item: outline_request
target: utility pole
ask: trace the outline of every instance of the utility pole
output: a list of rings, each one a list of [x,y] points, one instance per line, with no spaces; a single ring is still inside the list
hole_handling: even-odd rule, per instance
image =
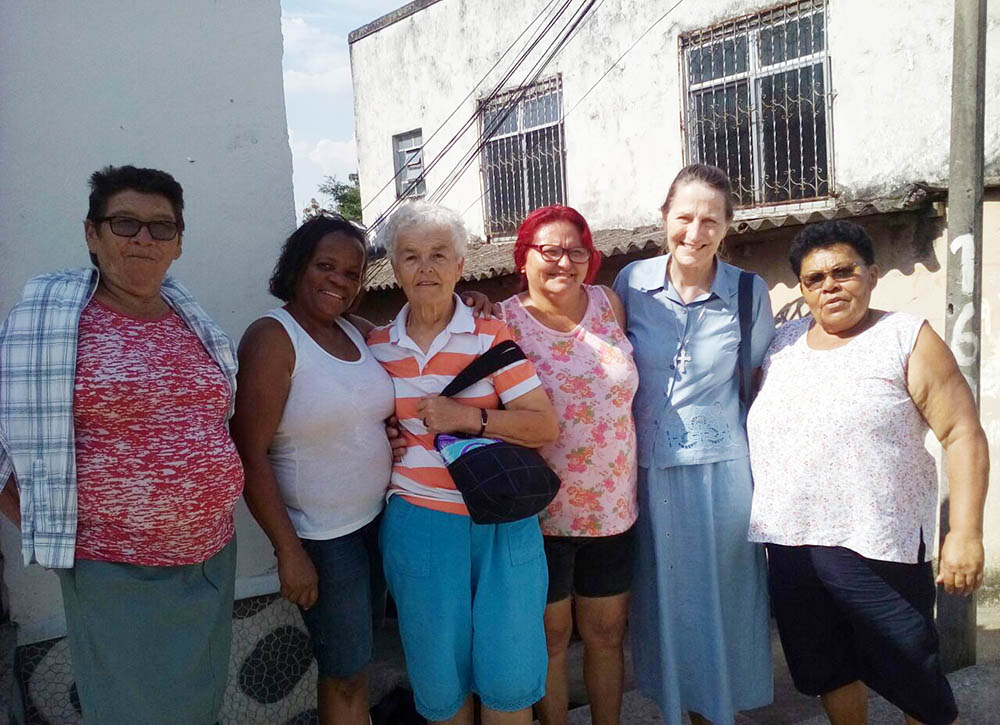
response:
[[[984,130],[986,23],[987,0],[955,0],[951,133],[947,222],[948,240],[946,287],[946,339],[979,406],[980,382],[982,259],[982,217],[984,186]],[[948,594],[939,586],[936,620],[940,635],[942,659],[947,672],[973,665],[976,661],[976,615],[975,596],[965,597]],[[949,528],[950,495],[945,475],[940,508],[939,542],[943,542]]]

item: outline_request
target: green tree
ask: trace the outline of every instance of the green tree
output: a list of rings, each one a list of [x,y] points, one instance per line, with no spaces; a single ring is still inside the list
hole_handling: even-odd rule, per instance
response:
[[[360,223],[362,219],[361,202],[358,174],[353,173],[348,176],[349,182],[340,181],[334,176],[327,176],[318,188],[318,192],[328,198],[322,205],[314,198],[310,200],[310,205],[303,209],[303,222],[323,213],[331,211],[339,214],[349,220]]]

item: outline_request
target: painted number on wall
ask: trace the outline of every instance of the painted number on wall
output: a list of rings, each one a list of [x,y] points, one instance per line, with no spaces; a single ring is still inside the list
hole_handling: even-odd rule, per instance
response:
[[[975,364],[979,354],[979,337],[973,324],[975,311],[973,302],[970,300],[963,305],[954,323],[949,344],[964,375],[974,392],[976,388],[972,375],[973,371],[967,368]],[[957,257],[961,273],[960,278],[961,292],[964,297],[972,297],[975,288],[976,260],[975,240],[972,234],[965,234],[957,237],[950,244],[950,252]]]

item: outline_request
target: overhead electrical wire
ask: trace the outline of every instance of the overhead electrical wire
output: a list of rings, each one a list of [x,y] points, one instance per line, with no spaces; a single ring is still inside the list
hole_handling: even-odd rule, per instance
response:
[[[548,45],[502,109],[481,130],[470,149],[464,153],[436,190],[429,195],[429,201],[440,202],[445,198],[480,154],[490,139],[531,90],[531,85],[535,83],[550,63],[579,31],[583,23],[605,0],[586,0],[560,30],[557,38]],[[394,200],[378,217],[370,228],[377,229],[392,212],[408,199],[406,193],[419,183],[452,150],[459,140],[478,119],[480,109],[486,106],[500,94],[509,79],[563,14],[571,1],[567,0],[559,8],[557,13],[546,21],[543,28],[522,48],[515,62],[488,94],[477,102],[477,107],[442,149],[424,168],[420,176],[411,183],[400,197]],[[647,35],[685,0],[678,0],[641,33],[567,111],[560,115],[561,124],[582,102],[638,44]],[[435,137],[447,123],[523,37],[553,5],[554,0],[539,12],[428,139]],[[401,168],[372,198],[365,208],[403,172]],[[481,201],[487,190],[482,193],[466,208],[465,212]]]
[[[558,0],[549,0],[545,7],[535,16],[479,80],[473,86],[457,105],[423,143],[425,145],[434,138],[448,123],[490,75],[501,63],[518,43],[538,21],[541,17],[551,10],[553,6],[557,4]],[[378,189],[368,202],[362,206],[362,210],[367,209],[384,190],[394,183],[405,167],[403,167]],[[563,5],[564,10],[568,4],[568,0]]]
[[[638,43],[685,0],[678,0],[662,15],[658,18],[641,34],[635,40],[605,71],[577,101],[567,112],[562,115],[560,121],[564,120],[594,89],[621,61]]]
[[[678,0],[659,17],[642,33],[634,41],[604,72],[587,90],[574,104],[570,109],[562,114],[560,118],[561,124],[569,114],[579,106],[581,102],[585,99],[624,58],[628,53],[632,51],[639,42],[672,12],[685,1],[683,0]],[[463,211],[463,216],[474,206],[479,203],[486,194],[489,189],[484,189],[480,196],[467,206]]]
[[[573,0],[565,0],[552,17],[547,20],[542,28],[523,47],[513,65],[509,68],[486,96],[478,102],[477,107],[440,151],[424,168],[420,176],[407,189],[411,189],[438,164],[478,120],[478,107],[494,99],[502,90],[516,71],[525,61],[570,5]],[[405,192],[391,203],[370,226],[374,229],[380,227],[382,223],[396,208],[407,200]],[[526,30],[536,22],[532,21]]]
[[[547,53],[540,58],[519,85],[514,93],[501,112],[494,117],[490,123],[485,125],[471,149],[467,151],[441,184],[429,197],[431,201],[440,202],[454,187],[465,172],[479,156],[485,146],[510,115],[531,91],[531,86],[535,84],[548,66],[578,32],[584,21],[597,5],[603,4],[604,0],[587,0],[566,25],[558,38],[550,45]]]
[[[424,169],[424,175],[443,158],[457,143],[468,129],[479,120],[479,110],[507,90],[508,82],[520,65],[526,60],[548,31],[571,4],[572,0],[566,0],[559,12],[546,27],[545,33],[539,35],[532,43],[525,47],[518,60],[493,87],[489,93],[477,102],[477,107],[469,118],[464,128],[453,137],[453,143],[439,153],[433,160],[431,165]],[[514,105],[508,104],[499,115],[495,117],[492,123],[477,136],[476,142],[485,135],[490,135],[504,123]],[[561,38],[557,37],[543,52],[543,59],[556,43],[561,42]],[[536,61],[535,66],[528,72],[528,76],[536,75],[535,71],[540,61]],[[564,27],[564,29],[574,22],[572,16]],[[559,30],[559,36],[563,35],[563,30]],[[588,0],[591,4],[595,0]],[[516,87],[523,86],[523,82]],[[450,177],[451,171],[446,177]]]

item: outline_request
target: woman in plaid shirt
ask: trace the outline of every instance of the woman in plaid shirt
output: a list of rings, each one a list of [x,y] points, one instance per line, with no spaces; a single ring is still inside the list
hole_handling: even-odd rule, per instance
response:
[[[235,389],[236,361],[232,341],[166,272],[182,252],[183,199],[181,186],[165,171],[111,166],[93,174],[85,231],[93,267],[34,277],[0,329],[0,510],[21,528],[25,564],[36,562],[57,572],[62,589],[69,642],[84,721],[103,723],[212,723],[218,712],[227,680],[236,553],[232,510],[243,488],[243,469],[227,430]]]

